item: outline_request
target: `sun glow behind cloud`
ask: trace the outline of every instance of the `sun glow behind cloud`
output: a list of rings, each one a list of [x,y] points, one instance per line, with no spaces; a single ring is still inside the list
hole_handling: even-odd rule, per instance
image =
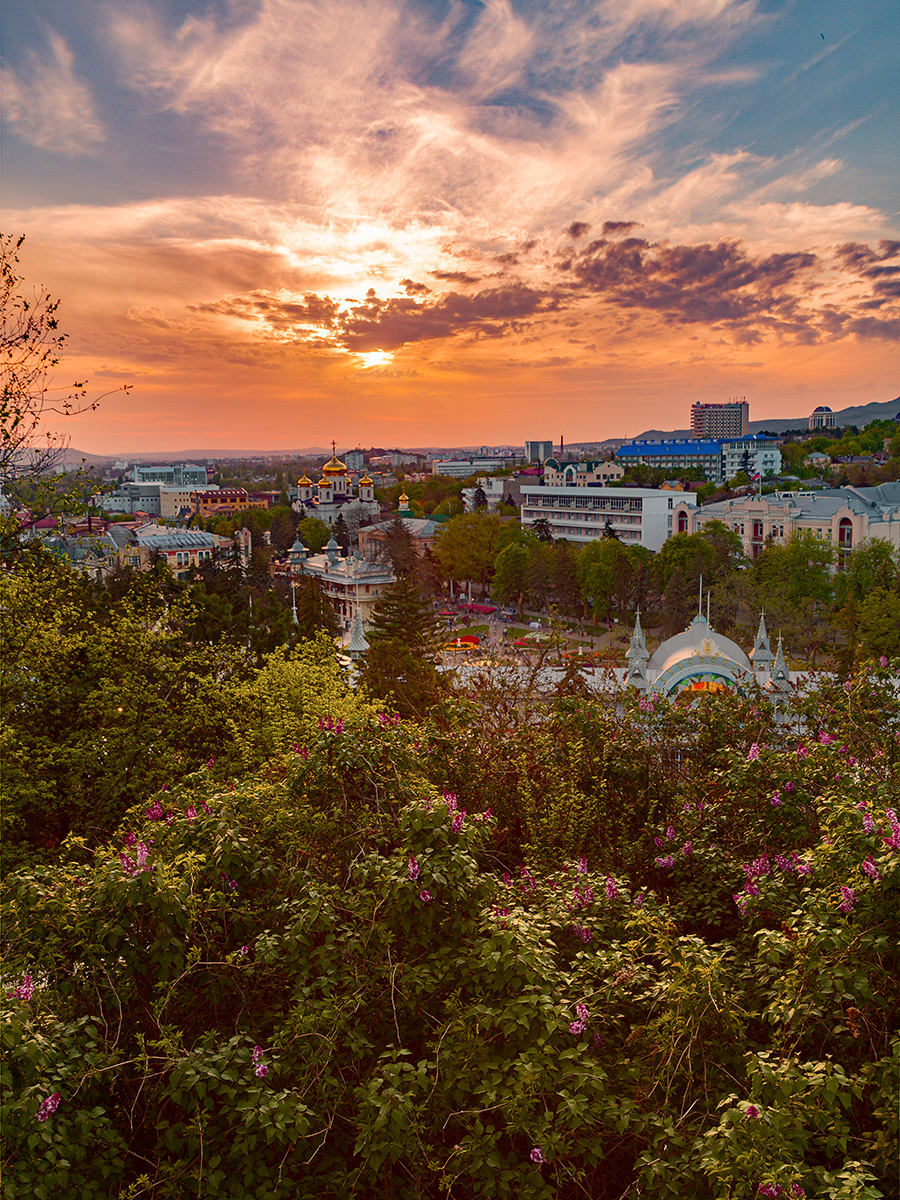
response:
[[[565,422],[569,440],[683,425],[690,400],[748,393],[758,416],[803,410],[811,381],[831,407],[896,394],[890,362],[900,327],[896,233],[866,189],[849,140],[873,121],[849,109],[807,117],[820,125],[779,146],[774,131],[793,78],[804,78],[797,108],[826,70],[821,96],[834,94],[836,73],[859,33],[823,58],[820,42],[783,65],[753,46],[771,28],[772,47],[785,43],[784,14],[729,0],[509,0],[441,5],[415,0],[263,0],[218,7],[186,1],[190,16],[173,26],[155,4],[75,0],[75,19],[103,45],[103,55],[74,54],[61,31],[24,45],[13,71],[41,67],[69,96],[67,112],[86,112],[93,202],[63,204],[41,199],[37,182],[4,226],[27,232],[25,268],[63,298],[62,321],[71,335],[68,373],[116,372],[139,382],[131,401],[135,445],[166,427],[223,445],[245,437],[244,407],[251,403],[262,444],[381,439],[381,422],[399,444],[522,439],[550,419]],[[10,130],[33,156],[78,155],[74,134],[51,138],[43,109],[28,116],[28,95],[20,88]],[[74,437],[98,447],[109,425],[122,446],[120,413],[105,406]],[[126,158],[137,128],[147,143],[143,155]],[[860,89],[858,62],[842,68]],[[831,21],[839,21],[837,0],[825,0]]]
[[[370,352],[356,353],[355,356],[365,368],[369,368],[383,366],[389,364],[393,361],[393,355],[389,352],[378,350]]]

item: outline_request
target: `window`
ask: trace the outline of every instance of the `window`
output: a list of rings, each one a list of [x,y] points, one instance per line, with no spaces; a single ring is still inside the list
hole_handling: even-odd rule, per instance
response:
[[[678,514],[678,533],[688,533],[688,521],[687,514],[683,511]]]

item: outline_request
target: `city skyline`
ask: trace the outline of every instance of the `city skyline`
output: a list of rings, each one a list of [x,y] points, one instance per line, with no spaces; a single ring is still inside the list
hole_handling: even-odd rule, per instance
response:
[[[690,404],[747,395],[752,420],[807,415],[820,403],[838,409],[896,397],[900,331],[900,232],[897,211],[895,12],[886,0],[856,6],[720,0],[486,0],[333,0],[172,0],[167,4],[36,0],[4,18],[4,231],[22,235],[21,273],[60,299],[60,328],[69,335],[58,383],[87,378],[91,394],[132,384],[64,427],[80,450],[100,454],[191,446],[390,445],[479,445],[550,436],[583,443],[690,425]]]

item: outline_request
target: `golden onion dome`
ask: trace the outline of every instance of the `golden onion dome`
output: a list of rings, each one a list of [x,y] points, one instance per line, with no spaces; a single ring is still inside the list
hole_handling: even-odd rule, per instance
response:
[[[298,487],[312,487],[312,480],[304,473],[303,477],[298,480]]]
[[[373,486],[373,480],[366,473],[359,481],[359,486]]]
[[[333,485],[332,481],[323,475],[323,476],[319,481],[317,486],[321,488],[324,487],[332,487]]]
[[[405,493],[405,491],[400,494],[398,502],[401,505],[407,505],[409,501],[409,497]]]
[[[347,469],[346,465],[337,458],[335,453],[331,460],[323,466],[323,475],[342,475],[346,473]]]

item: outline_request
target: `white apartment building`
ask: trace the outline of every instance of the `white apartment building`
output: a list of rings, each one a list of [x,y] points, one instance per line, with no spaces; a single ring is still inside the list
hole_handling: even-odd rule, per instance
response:
[[[521,517],[523,528],[533,527],[537,520],[546,520],[554,539],[564,538],[583,543],[602,537],[608,521],[611,530],[626,544],[640,544],[654,551],[658,551],[672,532],[673,515],[676,505],[690,508],[696,505],[696,496],[691,493],[672,493],[654,489],[632,488],[611,488],[588,486],[522,486],[521,491],[522,498]]]
[[[466,478],[481,472],[493,472],[515,464],[519,460],[510,458],[475,458],[467,460],[434,460],[432,464],[432,474],[456,478]]]
[[[725,480],[731,479],[740,471],[746,469],[749,475],[759,474],[763,476],[780,474],[782,464],[779,439],[757,434],[722,442],[723,476]]]

